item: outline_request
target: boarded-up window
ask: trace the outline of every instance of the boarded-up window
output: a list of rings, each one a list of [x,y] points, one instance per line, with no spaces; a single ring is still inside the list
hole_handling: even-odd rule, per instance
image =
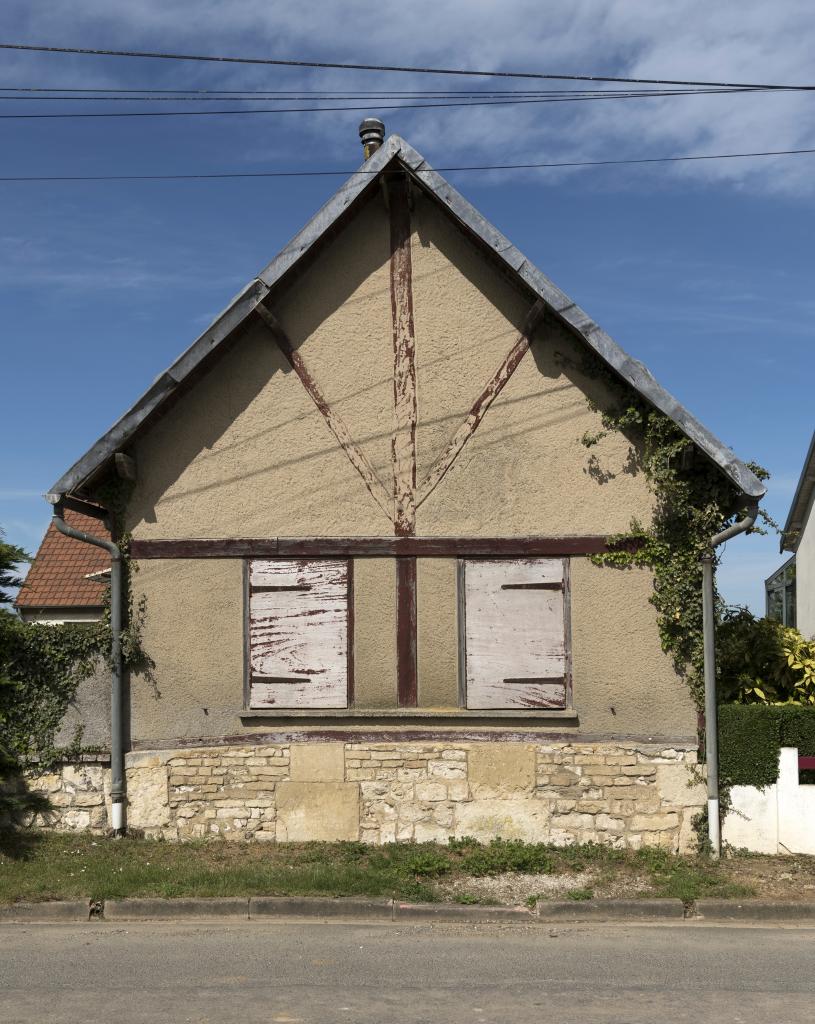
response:
[[[248,567],[248,626],[247,630],[249,701],[250,708],[345,708],[349,702],[349,650],[350,562],[338,560],[251,560]]]
[[[466,707],[473,709],[566,708],[570,684],[569,676],[567,587],[568,563],[563,559],[515,559],[511,560],[468,560],[462,563],[463,597],[464,680],[466,689]]]

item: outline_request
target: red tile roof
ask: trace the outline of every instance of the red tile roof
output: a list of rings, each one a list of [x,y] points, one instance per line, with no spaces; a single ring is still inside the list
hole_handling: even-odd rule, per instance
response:
[[[15,602],[18,607],[26,609],[45,608],[101,608],[107,583],[85,579],[86,574],[110,568],[110,556],[106,550],[60,534],[52,522],[48,529]],[[65,510],[65,519],[68,524],[91,535],[110,539],[110,535],[101,521],[71,510]]]

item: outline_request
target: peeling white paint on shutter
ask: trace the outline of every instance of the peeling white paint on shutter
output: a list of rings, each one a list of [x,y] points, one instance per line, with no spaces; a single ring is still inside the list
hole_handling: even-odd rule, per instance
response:
[[[345,560],[252,560],[249,565],[249,646],[250,708],[343,708],[348,706],[349,566]]]
[[[464,565],[464,646],[467,708],[475,709],[562,708],[566,706],[567,676],[567,655],[565,631],[565,565],[563,559],[514,559],[510,560],[467,560]]]

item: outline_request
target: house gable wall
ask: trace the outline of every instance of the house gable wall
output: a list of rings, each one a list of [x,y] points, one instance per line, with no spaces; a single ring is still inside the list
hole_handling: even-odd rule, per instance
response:
[[[158,539],[393,536],[394,529],[261,319],[133,447],[139,473],[126,524],[136,540]],[[600,411],[612,401],[601,383],[583,372],[581,346],[557,324],[545,318],[532,333],[531,347],[447,473],[417,509],[418,536],[603,536],[625,530],[633,517],[648,521],[653,500],[642,475],[633,471],[627,439],[614,432],[588,451],[579,438],[602,429]],[[377,194],[298,277],[267,302],[298,354],[388,490],[392,492],[393,350],[388,211]],[[145,647],[153,660],[152,677],[133,673],[131,738],[139,746],[161,746],[201,738],[252,736],[265,726],[242,714],[244,659],[243,562],[239,559],[144,559],[135,578],[136,596],[147,596]],[[430,201],[414,195],[411,253],[418,398],[417,475],[419,487],[518,337],[533,299],[507,278]],[[589,736],[651,736],[694,740],[695,714],[689,694],[660,648],[647,571],[602,569],[577,556],[571,564],[572,641],[575,719],[530,727]],[[392,558],[356,558],[354,572],[354,694],[357,709],[396,709],[396,591]],[[456,559],[419,558],[417,577],[418,709],[456,709],[460,660]],[[302,729],[321,727],[318,715]]]

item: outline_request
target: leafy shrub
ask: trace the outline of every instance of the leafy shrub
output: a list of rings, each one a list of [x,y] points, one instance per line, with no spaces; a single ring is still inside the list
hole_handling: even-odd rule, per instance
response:
[[[429,845],[428,848],[419,850],[408,859],[406,866],[409,871],[417,876],[432,878],[447,873],[451,870],[451,863],[449,857]]]
[[[815,641],[806,640],[797,630],[765,618],[757,618],[745,608],[726,610],[716,634],[718,688],[720,701],[742,703],[815,705]]]
[[[540,873],[551,873],[553,865],[550,849],[544,844],[526,844],[519,840],[508,840],[496,838],[487,845],[479,845],[475,844],[464,849],[460,865],[462,870],[475,876],[486,876],[509,872]]]
[[[796,747],[803,756],[815,756],[815,708],[809,706],[803,707],[792,704],[774,705],[753,704],[749,705],[731,704],[719,707],[719,760],[721,777],[727,784],[755,786],[761,788],[778,781],[778,755],[780,747]]]

